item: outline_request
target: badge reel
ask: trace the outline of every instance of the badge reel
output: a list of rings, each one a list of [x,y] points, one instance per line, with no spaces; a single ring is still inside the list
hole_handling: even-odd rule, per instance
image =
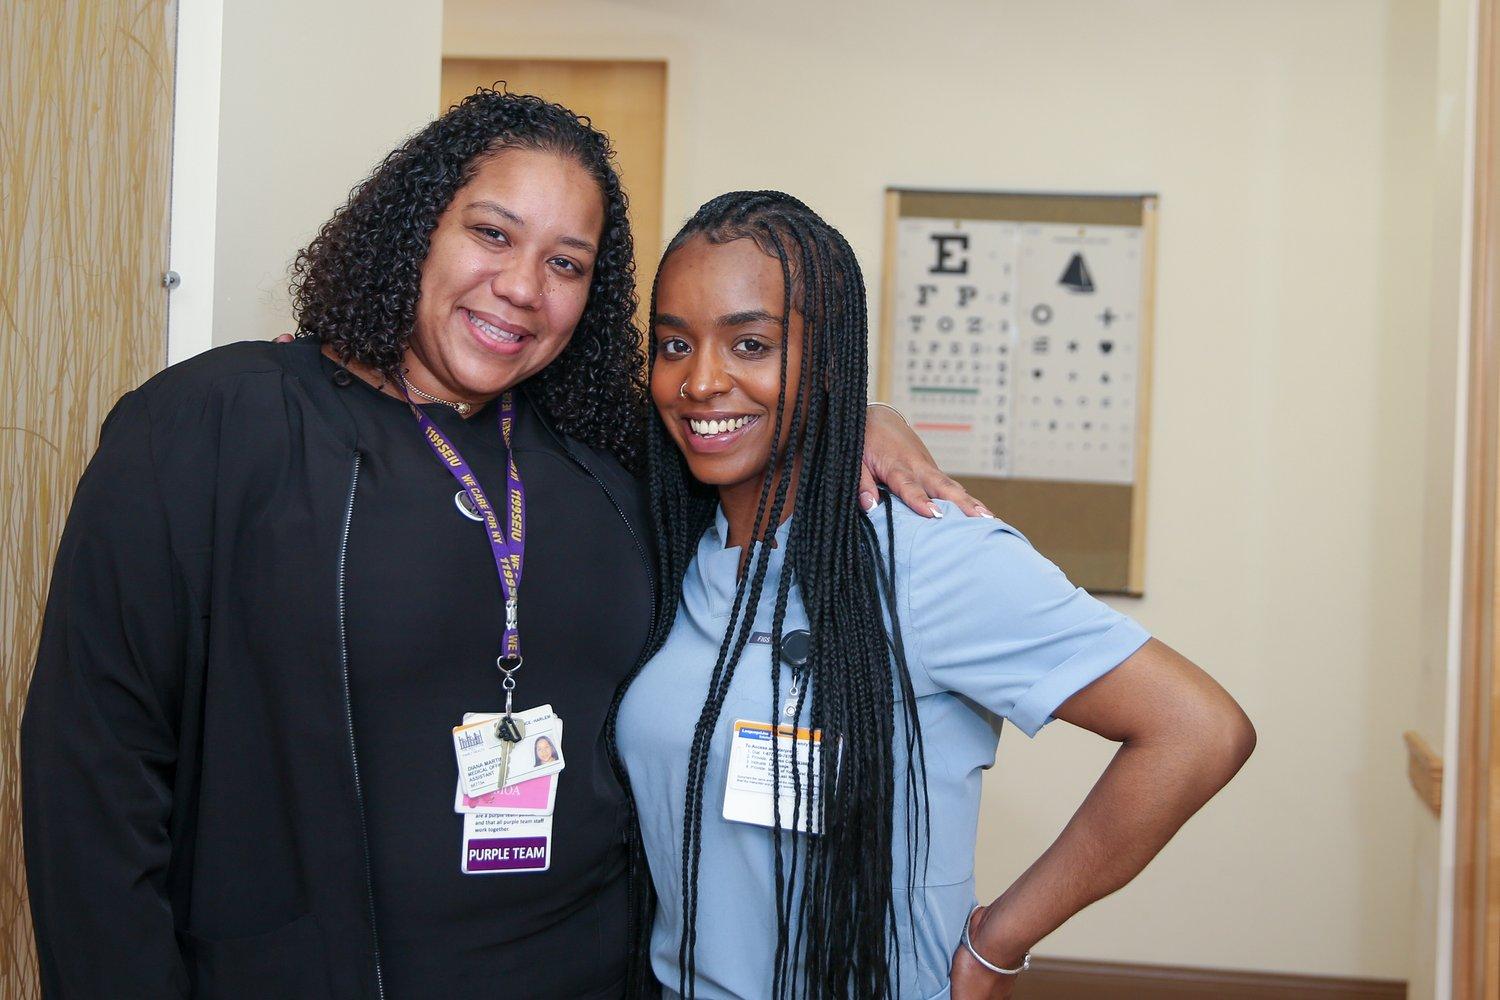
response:
[[[810,633],[802,629],[797,629],[784,634],[781,644],[781,658],[792,670],[793,680],[782,709],[782,716],[789,720],[795,720],[797,713],[797,704],[806,675],[805,669],[810,653]]]
[[[781,643],[782,660],[792,669],[793,681],[781,708],[782,720],[775,724],[739,718],[732,725],[723,810],[724,819],[773,828],[779,811],[781,829],[811,834],[822,833],[822,809],[815,796],[821,785],[821,732],[797,726],[798,704],[806,684],[811,635],[806,630],[798,629],[784,634]],[[778,771],[782,781],[775,781]]]

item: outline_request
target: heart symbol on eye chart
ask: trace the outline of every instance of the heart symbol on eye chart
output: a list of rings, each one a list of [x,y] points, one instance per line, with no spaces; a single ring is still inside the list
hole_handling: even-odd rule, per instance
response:
[[[1099,345],[1102,353],[1107,354],[1111,352],[1114,345],[1112,341],[1108,340],[1103,340]]]

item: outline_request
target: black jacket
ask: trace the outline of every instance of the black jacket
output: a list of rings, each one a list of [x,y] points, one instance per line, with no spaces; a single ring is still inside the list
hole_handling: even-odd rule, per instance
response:
[[[173,367],[122,398],[104,425],[98,452],[81,480],[59,549],[21,739],[27,869],[45,995],[66,997],[378,997],[380,990],[342,612],[343,562],[361,445],[338,384],[320,366],[316,343],[234,345]],[[641,485],[609,456],[556,434],[555,440],[607,494],[640,547],[647,573],[601,585],[650,589],[650,553]],[[256,870],[254,900],[227,895],[222,872]],[[587,578],[591,525],[580,525],[579,575]]]

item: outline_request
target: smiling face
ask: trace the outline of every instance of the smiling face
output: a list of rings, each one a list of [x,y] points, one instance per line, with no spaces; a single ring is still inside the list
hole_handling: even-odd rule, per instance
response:
[[[793,310],[784,343],[781,320],[785,295],[781,264],[746,237],[715,245],[700,234],[669,254],[659,272],[653,330],[655,357],[650,389],[659,415],[697,480],[717,487],[728,516],[746,508],[753,515],[775,437],[773,425],[780,388],[782,351],[787,351],[787,382],[784,422],[788,424],[798,390],[802,351],[803,319]]]
[[[406,361],[413,385],[439,396],[478,403],[492,398],[545,368],[566,347],[585,308],[603,227],[604,201],[598,184],[576,161],[550,152],[511,148],[486,158],[438,219],[423,266],[415,322]]]

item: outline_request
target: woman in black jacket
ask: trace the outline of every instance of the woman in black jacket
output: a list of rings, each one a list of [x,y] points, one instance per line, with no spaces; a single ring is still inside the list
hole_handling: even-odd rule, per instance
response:
[[[160,374],[116,405],[77,493],[58,555],[21,741],[27,865],[45,994],[68,997],[429,997],[478,986],[525,998],[618,996],[623,990],[628,883],[622,846],[627,811],[601,731],[617,685],[639,659],[654,606],[647,519],[637,478],[645,404],[626,204],[604,137],[566,110],[534,98],[480,91],[391,153],[299,256],[293,274],[299,341],[222,347]],[[454,726],[506,707],[505,672],[520,720],[555,739],[566,764],[528,816],[477,820],[456,785]],[[957,503],[975,503],[939,474],[897,419],[871,420],[891,480],[914,507],[927,500],[920,479]]]

